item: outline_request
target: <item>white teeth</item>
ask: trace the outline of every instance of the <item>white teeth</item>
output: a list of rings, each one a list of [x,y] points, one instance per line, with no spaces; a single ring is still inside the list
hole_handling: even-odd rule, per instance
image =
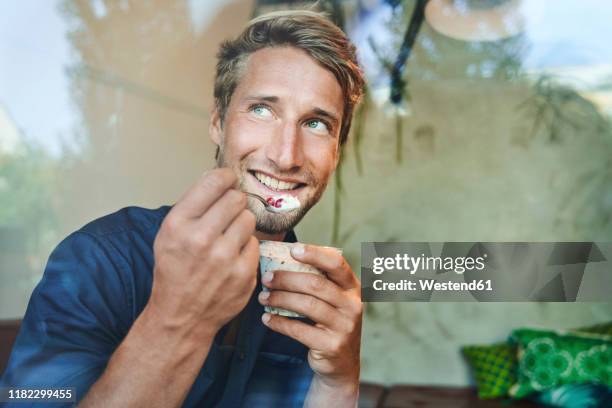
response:
[[[278,190],[289,190],[295,188],[299,183],[294,183],[282,181],[257,172],[255,172],[255,177],[263,184],[273,189]]]

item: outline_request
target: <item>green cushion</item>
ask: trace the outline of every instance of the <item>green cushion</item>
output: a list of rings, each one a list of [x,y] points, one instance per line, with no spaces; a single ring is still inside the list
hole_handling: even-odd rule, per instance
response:
[[[480,398],[488,399],[508,396],[509,391],[512,385],[516,383],[517,362],[515,345],[504,343],[498,343],[491,345],[472,345],[463,347],[462,350],[468,361],[474,375]],[[612,322],[600,324],[583,328],[577,330],[581,332],[596,333],[612,335]]]
[[[510,339],[518,345],[518,374],[517,383],[510,388],[509,395],[518,398],[524,397],[538,391],[542,391],[566,384],[600,384],[612,387],[612,336],[574,332],[560,332],[541,330],[522,329],[513,331]]]
[[[472,368],[477,385],[479,397],[483,399],[489,399],[507,395],[510,388],[516,381],[516,347],[505,343],[500,343],[486,346],[466,346],[461,349]]]

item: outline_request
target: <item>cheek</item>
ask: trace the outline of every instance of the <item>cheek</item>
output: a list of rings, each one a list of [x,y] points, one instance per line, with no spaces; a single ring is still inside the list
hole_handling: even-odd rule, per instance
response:
[[[270,134],[262,128],[261,124],[256,124],[245,118],[236,117],[233,121],[228,121],[226,129],[225,147],[226,151],[226,156],[234,157],[239,159],[262,147],[265,143],[266,134]]]
[[[337,149],[337,140],[317,140],[309,143],[305,143],[304,147],[306,156],[311,164],[311,168],[313,172],[318,178],[322,180],[329,177],[335,168]]]

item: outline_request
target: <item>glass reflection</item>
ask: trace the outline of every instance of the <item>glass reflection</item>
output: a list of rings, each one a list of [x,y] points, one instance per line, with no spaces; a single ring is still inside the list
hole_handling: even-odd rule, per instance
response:
[[[345,195],[357,205],[346,210],[338,237],[349,255],[358,251],[358,236],[382,240],[419,238],[504,240],[519,237],[609,238],[612,233],[612,139],[610,121],[612,110],[612,57],[611,36],[612,7],[597,1],[509,0],[384,0],[362,1],[342,1],[342,20],[356,45],[369,80],[369,98],[355,120],[352,146],[358,159],[357,171],[347,159]],[[211,104],[214,57],[219,41],[236,33],[256,11],[285,5],[267,1],[179,0],[173,1],[85,0],[38,1],[0,2],[0,318],[20,316],[49,253],[63,236],[95,217],[129,204],[152,206],[172,202],[202,170],[212,166],[214,150],[206,140],[208,110]],[[389,103],[392,70],[414,10],[418,3],[428,4],[402,75],[409,115],[397,117],[397,110],[387,113],[384,106]],[[387,204],[371,201],[359,193],[368,190],[397,204],[398,217],[389,221]],[[430,232],[430,221],[451,213],[457,216]],[[396,175],[387,183],[378,182],[389,174]],[[466,238],[465,230],[484,235]],[[442,186],[450,195],[440,198]],[[366,213],[366,221],[352,223]]]

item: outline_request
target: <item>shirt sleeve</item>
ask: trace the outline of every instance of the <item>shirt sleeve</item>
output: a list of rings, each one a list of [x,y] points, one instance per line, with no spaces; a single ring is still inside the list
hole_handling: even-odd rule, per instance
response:
[[[3,387],[36,388],[57,388],[70,387],[75,389],[77,402],[83,398],[93,383],[101,376],[110,357],[130,328],[131,304],[125,284],[128,280],[123,277],[128,264],[109,244],[90,234],[78,232],[71,235],[58,245],[49,258],[43,277],[33,292],[2,381]],[[15,407],[29,406],[23,402],[15,403]],[[59,403],[49,403],[49,406],[59,407]],[[32,403],[40,407],[40,401]]]

